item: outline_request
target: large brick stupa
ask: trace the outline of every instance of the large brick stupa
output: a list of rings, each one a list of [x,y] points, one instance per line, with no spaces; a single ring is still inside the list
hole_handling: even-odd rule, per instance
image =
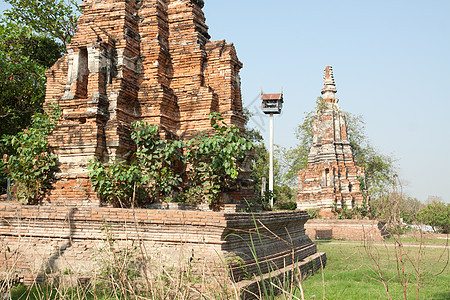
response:
[[[243,128],[245,119],[242,113],[242,107],[239,72],[243,64],[238,60],[234,46],[224,41],[211,42],[202,8],[204,4],[202,0],[84,0],[81,6],[83,13],[79,19],[76,33],[68,47],[68,54],[62,57],[47,73],[46,105],[57,102],[63,111],[63,117],[49,140],[51,147],[58,157],[59,174],[48,200],[65,204],[98,205],[98,200],[92,191],[87,176],[87,167],[90,159],[96,157],[104,161],[117,157],[126,158],[133,146],[130,137],[130,124],[135,121],[145,121],[159,126],[165,135],[175,139],[187,139],[200,132],[210,130],[209,112],[220,112],[228,124]]]

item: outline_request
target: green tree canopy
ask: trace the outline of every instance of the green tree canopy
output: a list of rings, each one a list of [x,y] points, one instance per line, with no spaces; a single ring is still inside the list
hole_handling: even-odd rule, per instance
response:
[[[75,30],[78,8],[75,2],[71,3],[67,2],[51,0],[4,0],[12,7],[5,11],[0,20],[0,154],[18,155],[16,144],[10,142],[15,138],[19,139],[28,137],[26,132],[19,134],[22,130],[31,125],[30,132],[38,133],[42,129],[34,130],[37,120],[43,119],[43,110],[42,106],[45,96],[45,70],[51,67],[66,50],[65,46],[70,40]],[[6,175],[1,171],[5,168],[0,166],[0,192],[3,193],[3,187],[6,183]],[[39,183],[44,182],[47,175],[39,174],[36,170],[37,177],[41,177]],[[19,164],[11,163],[11,156],[8,165],[10,169]],[[15,174],[10,173],[9,177],[16,179]],[[51,165],[47,162],[44,170]],[[43,187],[40,183],[36,190]],[[35,149],[31,145],[28,149]],[[24,177],[28,176],[24,170]]]
[[[429,204],[425,207],[419,212],[419,220],[425,224],[432,226],[437,230],[443,233],[450,233],[450,204],[446,204],[443,202],[434,202]]]
[[[0,137],[5,134],[14,135],[30,125],[33,113],[41,113],[45,95],[45,88],[46,82],[45,71],[53,65],[66,51],[66,46],[73,35],[76,27],[77,14],[79,9],[75,1],[51,0],[4,0],[12,6],[2,14],[0,25],[0,67],[2,71],[0,75]],[[0,147],[0,152],[8,152],[3,143]]]
[[[5,11],[4,15],[8,21],[20,24],[30,29],[35,33],[48,37],[53,40],[58,41],[65,49],[74,34],[77,24],[77,16],[79,9],[76,1],[72,0],[5,0],[5,2],[11,5],[11,8]]]
[[[41,112],[45,94],[45,86],[46,80],[44,72],[48,68],[61,56],[63,49],[60,45],[50,38],[32,33],[30,30],[12,23],[0,24],[0,68],[2,71],[0,74],[0,137],[4,134],[14,135],[30,124],[31,116],[37,112]]]

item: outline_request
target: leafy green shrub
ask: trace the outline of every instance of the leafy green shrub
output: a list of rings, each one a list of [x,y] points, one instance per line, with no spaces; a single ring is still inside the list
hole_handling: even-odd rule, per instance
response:
[[[311,209],[307,210],[308,214],[309,214],[311,219],[316,219],[320,218],[320,208],[315,208],[317,209]]]
[[[450,205],[443,202],[435,202],[428,205],[419,212],[419,220],[425,224],[432,226],[437,229],[443,233],[450,233]]]
[[[366,199],[364,197],[362,203],[360,206],[356,205],[352,208],[350,210],[343,201],[342,204],[342,208],[337,208],[337,202],[333,203],[333,207],[332,210],[335,216],[339,219],[348,219],[363,218],[368,217],[370,213],[370,209]]]
[[[152,198],[164,197],[170,194],[182,181],[180,175],[176,173],[176,167],[184,162],[183,148],[184,144],[180,141],[175,141],[168,139],[164,140],[160,137],[157,126],[152,126],[144,122],[136,122],[132,125],[134,130],[131,135],[132,139],[137,144],[136,162],[142,173],[144,185],[149,192]]]
[[[345,203],[343,202],[341,203],[342,207],[343,208],[338,208],[336,203],[333,204],[333,211],[335,215],[338,219],[353,219],[357,214],[357,209],[356,207],[352,209],[348,209]]]
[[[297,203],[293,201],[281,201],[283,202],[278,202],[274,205],[276,210],[296,210],[297,206]]]
[[[238,128],[234,126],[227,127],[220,114],[212,113],[210,118],[214,131],[211,135],[202,134],[185,143],[168,139],[163,140],[159,134],[158,127],[142,122],[133,123],[133,131],[131,136],[136,145],[137,150],[131,163],[123,161],[116,161],[104,164],[97,160],[90,161],[89,174],[94,189],[104,201],[118,207],[128,207],[133,204],[139,206],[158,200],[172,200],[197,204],[205,202],[215,207],[219,202],[221,193],[233,184],[238,175],[238,164],[251,149],[252,144],[241,136]],[[180,191],[176,198],[174,194]]]
[[[100,196],[102,201],[111,204],[116,207],[131,207],[133,200],[136,203],[140,203],[145,202],[146,198],[145,192],[142,185],[143,180],[142,175],[139,169],[136,165],[126,165],[125,163],[118,161],[111,162],[105,165],[97,159],[93,159],[88,167],[92,186]]]
[[[221,193],[227,190],[227,188],[233,184],[238,175],[238,165],[253,147],[252,143],[244,138],[239,130],[236,126],[227,126],[223,121],[223,117],[218,113],[211,113],[209,117],[214,130],[212,135],[201,134],[186,143],[186,155],[188,167],[186,173],[188,180],[188,185],[185,191],[186,195],[193,197],[190,201],[199,202],[207,201],[212,207],[219,203]],[[202,193],[192,192],[192,188],[195,191],[202,191]]]
[[[152,202],[157,199],[168,198],[181,182],[181,176],[175,172],[176,163],[183,160],[183,146],[182,142],[161,139],[158,131],[158,127],[150,125],[144,122],[136,122],[132,124],[133,130],[131,136],[137,147],[134,160],[130,163],[118,160],[105,164],[102,163],[97,159],[92,160],[88,168],[91,181],[95,190],[100,196],[102,200],[117,207],[129,207],[134,205],[141,206]]]
[[[31,125],[23,131],[14,136],[3,136],[2,142],[9,148],[12,154],[6,158],[6,167],[9,171],[8,175],[17,189],[17,199],[29,204],[35,204],[41,201],[46,191],[50,186],[53,176],[56,163],[56,156],[50,152],[48,143],[46,139],[55,127],[56,121],[60,119],[61,111],[58,107],[54,106],[48,113],[36,113],[32,118]]]

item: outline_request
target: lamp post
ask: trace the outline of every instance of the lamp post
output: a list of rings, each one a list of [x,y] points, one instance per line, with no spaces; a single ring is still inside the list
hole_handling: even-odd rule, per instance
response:
[[[273,173],[274,164],[273,160],[274,144],[274,114],[280,114],[284,102],[283,99],[283,93],[277,94],[264,94],[261,92],[262,107],[262,111],[266,114],[270,114],[270,133],[269,148],[270,154],[269,177],[269,190],[273,193],[274,182]],[[273,198],[271,194],[270,201],[270,206],[273,207]]]

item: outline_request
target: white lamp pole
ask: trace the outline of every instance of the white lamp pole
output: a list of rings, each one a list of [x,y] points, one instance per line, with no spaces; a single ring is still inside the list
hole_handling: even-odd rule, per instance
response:
[[[270,201],[270,205],[273,209],[274,202],[273,204],[273,199],[274,179],[274,157],[273,159],[274,153],[274,116],[272,112],[270,115],[270,142],[269,140],[270,146],[270,156],[269,177],[269,191],[271,191]]]
[[[264,94],[261,90],[262,110],[263,112],[270,115],[270,126],[269,157],[269,190],[271,194],[269,201],[271,207],[273,208],[274,202],[272,197],[274,190],[274,157],[273,159],[274,153],[274,114],[280,114],[281,112],[283,101],[283,93],[277,94]]]

